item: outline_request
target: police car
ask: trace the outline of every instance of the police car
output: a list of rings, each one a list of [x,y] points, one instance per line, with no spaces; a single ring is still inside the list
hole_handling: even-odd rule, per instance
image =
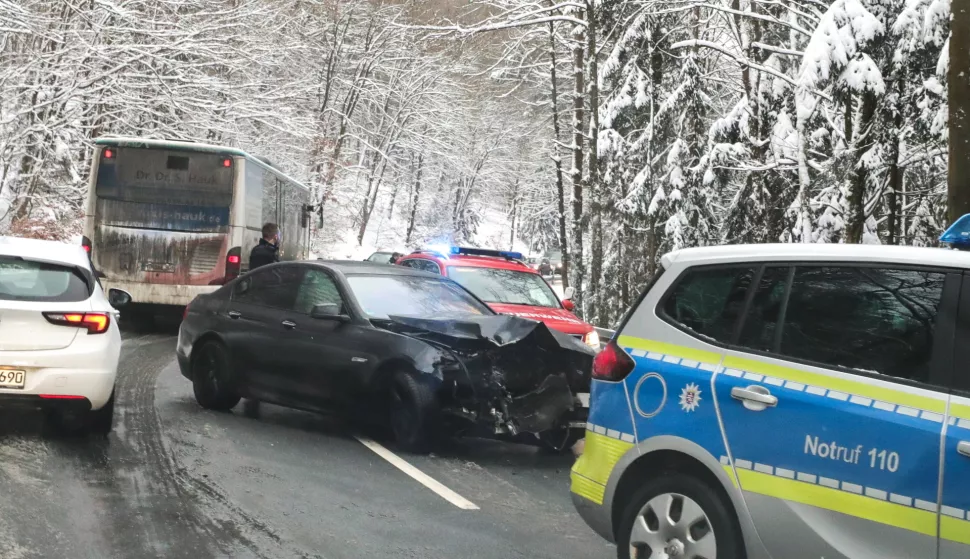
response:
[[[789,244],[687,249],[663,256],[663,270],[634,307],[612,341],[594,362],[590,413],[584,451],[571,471],[572,498],[582,517],[598,534],[617,544],[619,558],[912,558],[967,559],[970,549],[970,252],[912,247]]]

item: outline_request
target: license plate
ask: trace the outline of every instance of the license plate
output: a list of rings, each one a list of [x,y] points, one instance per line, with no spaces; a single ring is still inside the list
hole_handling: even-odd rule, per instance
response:
[[[0,369],[0,388],[4,388],[23,389],[25,384],[25,371],[21,370],[10,370]]]
[[[577,393],[577,397],[578,397],[582,406],[586,408],[589,408],[590,393]]]

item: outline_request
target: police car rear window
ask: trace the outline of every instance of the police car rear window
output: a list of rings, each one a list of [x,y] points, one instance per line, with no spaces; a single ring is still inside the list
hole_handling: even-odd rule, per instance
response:
[[[662,303],[663,314],[667,320],[705,339],[757,352],[764,352],[824,366],[847,368],[926,383],[929,378],[937,312],[942,299],[945,273],[856,266],[790,266],[766,265],[760,275],[756,274],[757,266],[704,268],[690,270],[681,277]],[[745,309],[749,288],[757,275],[756,289]],[[733,337],[741,313],[745,315],[737,341]]]
[[[785,317],[779,352],[784,355],[826,364],[874,372],[920,382],[928,381],[937,312],[942,296],[945,274],[912,270],[879,269],[864,267],[796,267]]]

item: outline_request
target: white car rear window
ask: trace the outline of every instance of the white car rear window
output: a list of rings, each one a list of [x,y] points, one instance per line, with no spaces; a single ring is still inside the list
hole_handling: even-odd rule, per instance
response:
[[[73,267],[35,261],[18,257],[0,256],[0,300],[60,302],[74,302],[86,300],[90,295],[90,287],[82,275]]]

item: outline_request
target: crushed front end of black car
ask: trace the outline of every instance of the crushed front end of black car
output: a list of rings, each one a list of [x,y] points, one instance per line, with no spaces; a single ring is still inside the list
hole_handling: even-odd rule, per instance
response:
[[[484,429],[491,435],[516,437],[523,434],[531,434],[541,438],[545,434],[583,428],[587,412],[577,395],[589,392],[592,360],[596,352],[572,336],[550,329],[542,323],[514,316],[498,315],[450,319],[427,319],[393,316],[382,325],[386,329],[421,340],[438,349],[440,357],[435,367],[441,381],[439,396],[442,414]]]

